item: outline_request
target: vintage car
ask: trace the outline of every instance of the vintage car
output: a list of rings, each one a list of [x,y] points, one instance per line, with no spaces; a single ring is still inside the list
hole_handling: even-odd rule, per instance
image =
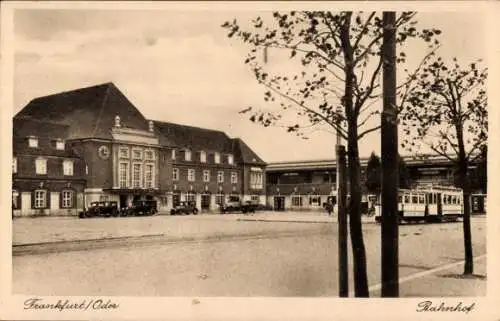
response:
[[[245,213],[255,213],[256,210],[258,206],[259,205],[251,201],[247,201],[240,205],[240,207],[242,212]]]
[[[198,210],[196,207],[195,203],[189,202],[180,202],[180,204],[176,206],[175,206],[170,210],[171,215],[185,215],[194,214],[194,215],[198,214]]]
[[[255,213],[256,209],[258,208],[258,204],[255,203],[251,201],[239,202],[241,201],[235,201],[231,202],[228,202],[220,207],[221,214],[222,213],[238,212],[240,211],[244,213]]]
[[[239,200],[234,200],[236,201],[229,201],[224,204],[220,205],[220,211],[222,214],[227,213],[239,211],[241,210],[241,204]]]
[[[138,200],[133,202],[131,206],[122,210],[122,216],[136,216],[153,215],[157,213],[158,212],[157,207],[157,202],[153,200]]]
[[[111,216],[115,217],[121,215],[118,207],[118,203],[115,201],[97,201],[95,202],[91,202],[90,207],[79,213],[79,218],[100,217],[111,217]]]

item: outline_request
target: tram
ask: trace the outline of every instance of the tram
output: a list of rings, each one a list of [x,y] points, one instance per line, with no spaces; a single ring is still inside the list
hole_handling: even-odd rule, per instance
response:
[[[412,189],[400,189],[398,196],[398,213],[400,223],[405,222],[433,222],[456,221],[463,217],[463,193],[462,189],[451,187],[433,186],[431,187]],[[376,222],[381,222],[380,210],[379,213],[375,218]]]

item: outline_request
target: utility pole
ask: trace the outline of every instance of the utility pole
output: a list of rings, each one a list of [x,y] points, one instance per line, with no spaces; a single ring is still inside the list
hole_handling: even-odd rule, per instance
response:
[[[397,203],[399,175],[398,170],[398,142],[396,96],[396,41],[395,12],[383,12],[383,45],[382,49],[383,69],[383,108],[381,124],[382,187],[382,208],[381,233],[382,253],[381,257],[382,269],[382,282],[381,297],[399,297],[398,244],[399,228]]]
[[[338,262],[339,270],[338,274],[339,280],[339,297],[348,297],[348,246],[346,202],[346,155],[345,146],[341,145],[341,135],[340,131],[341,121],[341,115],[342,109],[338,106],[337,111],[338,118],[337,123],[336,152],[336,163],[337,198],[338,228]]]

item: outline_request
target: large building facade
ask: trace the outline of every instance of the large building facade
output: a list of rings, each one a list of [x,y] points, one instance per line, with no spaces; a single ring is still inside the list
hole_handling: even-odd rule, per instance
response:
[[[336,160],[319,160],[284,162],[268,163],[266,168],[267,182],[267,204],[275,210],[292,210],[296,211],[307,210],[323,210],[323,204],[329,200],[336,201],[337,191]],[[412,187],[423,187],[435,185],[444,186],[451,186],[455,184],[454,165],[447,158],[425,155],[419,157],[403,157],[408,170]],[[485,184],[478,179],[475,170],[478,164],[472,164],[470,168],[473,191],[472,200],[472,213],[486,213],[486,195]],[[362,201],[366,203],[369,201],[364,179],[368,159],[364,157],[361,161],[361,178]]]
[[[230,199],[253,200],[262,204],[266,202],[265,162],[240,139],[228,137],[224,132],[146,119],[112,82],[34,99],[14,117],[13,180],[13,216],[38,215],[74,215],[94,201],[111,200],[119,202],[120,207],[128,206],[135,199],[157,199],[159,211],[167,211],[182,201],[193,201],[201,211],[212,212],[218,210],[218,205]]]

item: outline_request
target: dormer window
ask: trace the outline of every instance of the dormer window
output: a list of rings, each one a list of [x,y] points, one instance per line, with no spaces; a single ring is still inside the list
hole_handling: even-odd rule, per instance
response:
[[[38,148],[38,138],[36,137],[30,137],[28,138],[29,146],[29,147],[34,148]]]
[[[65,142],[62,140],[57,140],[56,143],[56,149],[59,150],[64,150],[65,148]]]
[[[200,154],[200,162],[205,163],[206,163],[207,159],[206,157],[206,153],[205,151],[201,151]]]
[[[185,152],[185,160],[187,161],[191,161],[192,157],[191,152],[189,149],[186,149]]]
[[[214,155],[214,162],[217,164],[221,163],[220,162],[220,154],[216,152]]]
[[[231,154],[229,154],[228,157],[228,164],[233,165],[234,163],[234,156]]]

